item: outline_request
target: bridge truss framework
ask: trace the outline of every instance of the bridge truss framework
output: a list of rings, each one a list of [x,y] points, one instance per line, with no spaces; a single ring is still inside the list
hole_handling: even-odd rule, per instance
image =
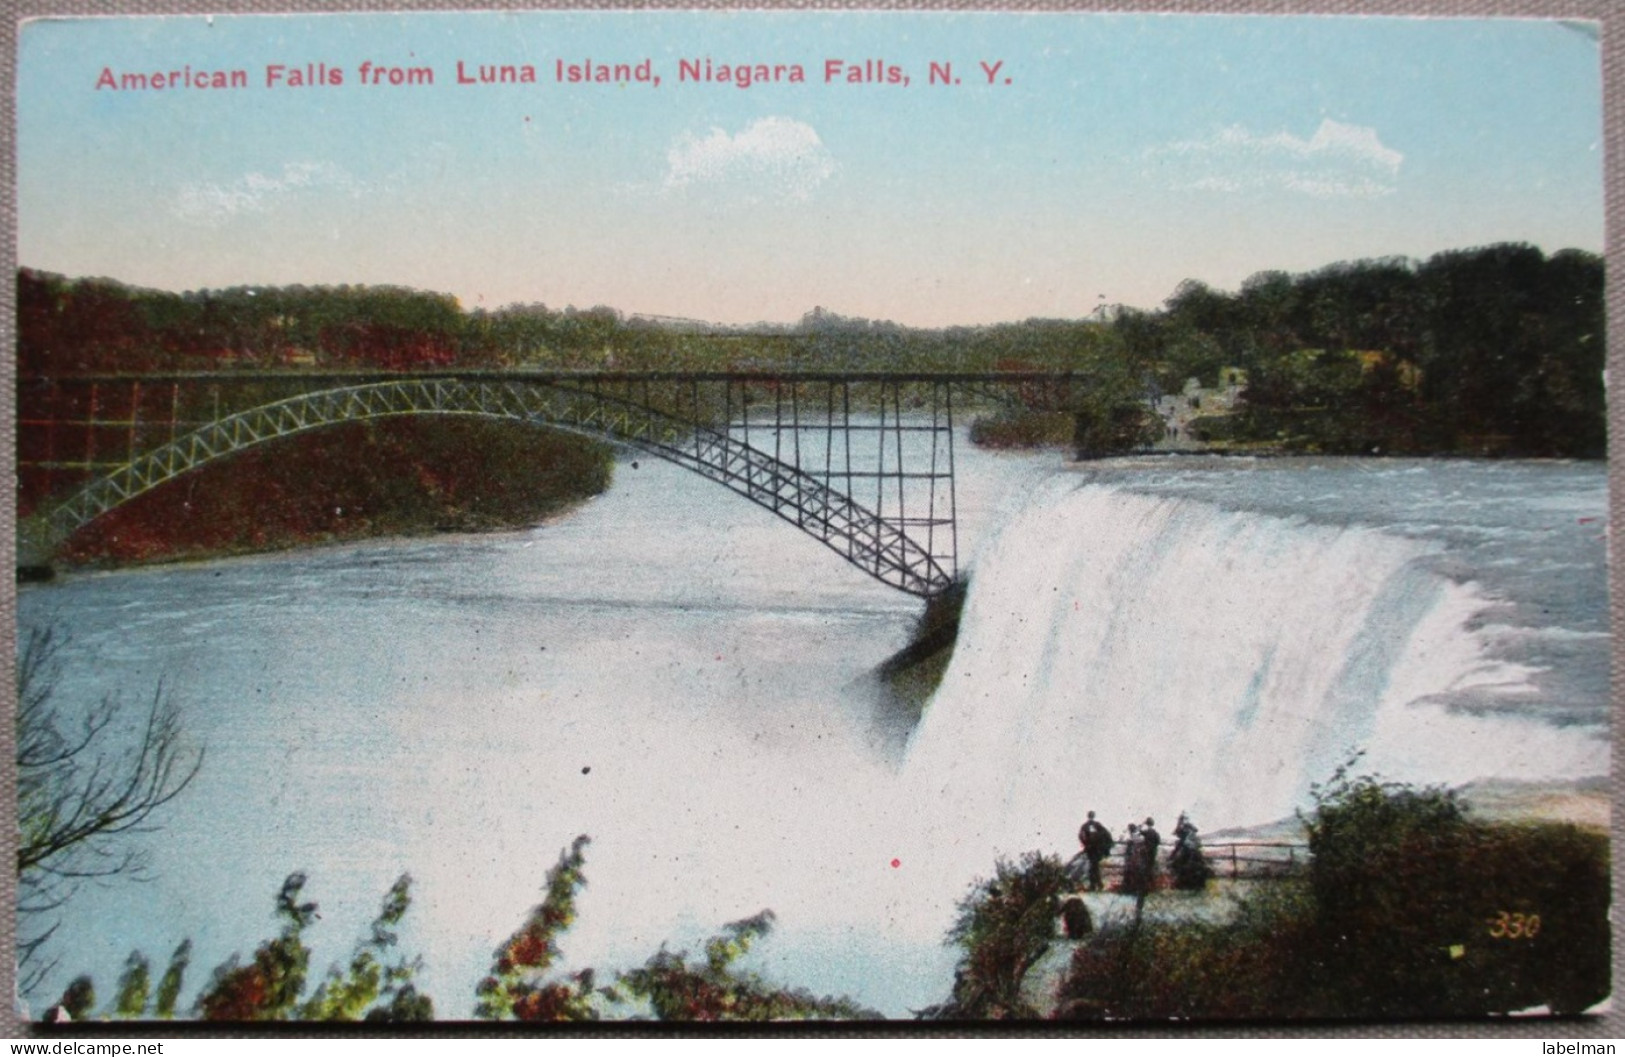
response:
[[[19,380],[19,470],[24,496],[36,496],[35,513],[19,525],[19,546],[48,554],[82,527],[108,511],[206,463],[275,439],[336,424],[410,415],[459,415],[506,419],[593,436],[648,452],[715,481],[790,522],[884,584],[927,599],[949,588],[959,576],[954,455],[954,389],[1011,381],[1003,375],[750,373],[434,371],[404,375],[352,372],[244,372],[125,376],[69,376]]]

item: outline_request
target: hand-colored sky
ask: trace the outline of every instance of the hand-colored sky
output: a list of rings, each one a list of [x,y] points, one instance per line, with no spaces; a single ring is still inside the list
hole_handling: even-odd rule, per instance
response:
[[[1408,255],[1509,240],[1600,251],[1603,237],[1600,56],[1592,28],[1546,21],[1061,14],[556,12],[35,21],[24,28],[19,69],[19,259],[26,267],[178,290],[246,284],[391,283],[454,293],[470,308],[534,301],[736,322],[795,319],[811,307],[923,325],[1087,314],[1103,302],[1156,306],[1186,277],[1231,290],[1258,269],[1308,270],[1344,258]],[[247,70],[248,89],[119,91],[96,87],[101,75],[177,70]],[[752,85],[679,82],[679,60],[802,65],[808,83]],[[650,62],[661,85],[567,85],[553,79],[556,61]],[[900,66],[910,85],[823,83],[828,59]],[[539,84],[456,85],[458,63],[535,65]],[[267,64],[342,68],[342,87],[264,87]],[[392,87],[357,83],[360,64],[432,67],[435,84]],[[931,63],[950,64],[959,86],[929,85]]]

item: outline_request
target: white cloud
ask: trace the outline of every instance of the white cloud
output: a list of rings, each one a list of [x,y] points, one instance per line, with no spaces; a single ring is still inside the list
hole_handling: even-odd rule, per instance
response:
[[[1374,129],[1323,119],[1315,134],[1306,140],[1285,132],[1261,134],[1233,125],[1205,139],[1175,142],[1148,152],[1156,172],[1175,187],[1232,192],[1250,189],[1279,189],[1321,198],[1381,196],[1395,191],[1403,154],[1384,145]]]
[[[217,223],[238,214],[265,212],[276,201],[296,192],[311,189],[334,189],[354,193],[360,189],[356,180],[342,168],[327,162],[288,162],[275,176],[254,171],[226,184],[204,182],[182,185],[174,205],[174,212],[182,219],[205,223]]]
[[[813,127],[793,119],[775,116],[758,119],[734,135],[715,127],[702,137],[686,134],[667,151],[668,168],[664,184],[669,190],[691,185],[749,181],[754,191],[803,198],[835,173],[836,164]]]

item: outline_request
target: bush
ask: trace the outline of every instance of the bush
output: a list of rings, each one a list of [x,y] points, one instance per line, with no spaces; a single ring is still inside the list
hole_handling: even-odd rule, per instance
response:
[[[1547,1004],[1556,1012],[1579,1012],[1609,994],[1609,864],[1606,836],[1559,823],[1484,824],[1471,821],[1454,793],[1438,789],[1418,790],[1368,777],[1350,779],[1341,770],[1327,788],[1315,790],[1316,812],[1309,821],[1312,886],[1318,908],[1319,942],[1327,954],[1326,969],[1341,996],[1340,1015],[1386,1017],[1481,1015]]]
[[[978,446],[1001,449],[1028,449],[1048,447],[1063,447],[1071,443],[1075,427],[1072,414],[1064,412],[1017,410],[1005,409],[994,415],[978,417],[971,423],[969,435],[972,442]]]
[[[1060,992],[1061,1002],[1056,1014],[1059,1019],[1275,1019],[1313,1014],[1315,1007],[1297,968],[1313,937],[1313,904],[1305,887],[1293,881],[1265,887],[1245,903],[1236,921],[1221,925],[1198,921],[1146,923],[1108,928],[1075,951]]]
[[[755,916],[728,924],[722,933],[707,941],[705,964],[690,964],[686,952],[672,953],[662,948],[640,968],[620,974],[614,993],[618,1001],[629,998],[645,1000],[660,1020],[707,1021],[733,1020],[747,1021],[879,1019],[882,1015],[844,998],[818,997],[801,989],[776,987],[750,972],[739,972],[732,964],[748,952],[756,940],[770,933],[774,914],[766,909]]]
[[[999,859],[993,878],[977,881],[959,905],[959,914],[946,939],[964,950],[957,967],[952,995],[948,1002],[926,1012],[929,1016],[957,1018],[1022,1018],[1037,1015],[1020,993],[1023,979],[1048,948],[1054,936],[1059,897],[1074,887],[1060,858],[1029,851],[1016,865]]]

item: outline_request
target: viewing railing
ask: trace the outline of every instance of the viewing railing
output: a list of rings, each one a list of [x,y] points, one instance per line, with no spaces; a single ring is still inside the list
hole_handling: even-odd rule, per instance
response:
[[[1215,878],[1233,880],[1275,880],[1298,875],[1307,868],[1310,861],[1309,846],[1302,842],[1274,841],[1230,841],[1203,844],[1200,849]],[[1102,878],[1107,888],[1115,888],[1121,881],[1125,866],[1126,848],[1120,841],[1110,855],[1101,862]],[[1159,849],[1157,867],[1158,887],[1171,883],[1170,857],[1172,849],[1166,845]],[[1073,861],[1075,869],[1081,874],[1088,868],[1080,853]]]

